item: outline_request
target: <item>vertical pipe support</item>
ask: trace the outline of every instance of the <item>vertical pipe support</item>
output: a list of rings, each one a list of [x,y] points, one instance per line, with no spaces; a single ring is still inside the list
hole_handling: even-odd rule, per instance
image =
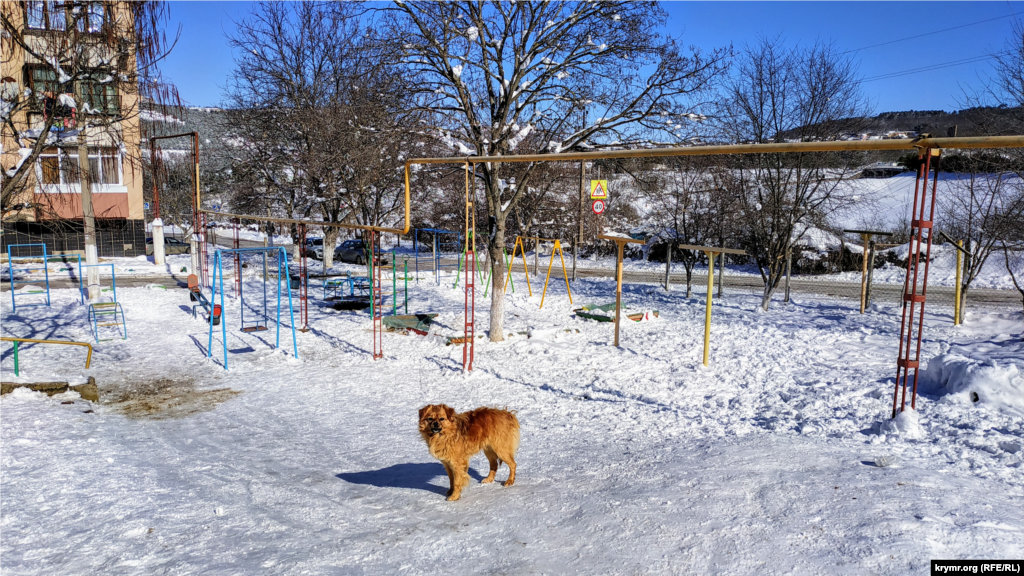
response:
[[[710,330],[712,310],[712,302],[714,282],[714,276],[713,271],[716,252],[710,251],[706,251],[709,261],[708,270],[709,268],[707,287],[706,307],[704,333],[703,358],[703,365],[706,367],[709,363],[709,352]]]

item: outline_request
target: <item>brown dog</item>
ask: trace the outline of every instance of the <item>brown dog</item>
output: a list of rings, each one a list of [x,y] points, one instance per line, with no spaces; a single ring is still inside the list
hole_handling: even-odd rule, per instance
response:
[[[450,481],[450,488],[446,495],[449,501],[459,500],[462,491],[469,483],[468,469],[470,457],[483,450],[489,462],[491,472],[480,482],[485,483],[493,482],[500,463],[505,462],[510,468],[509,476],[503,486],[510,486],[514,484],[516,469],[515,454],[519,445],[520,437],[518,420],[513,412],[489,408],[479,408],[459,415],[449,406],[442,404],[425,406],[419,410],[419,430],[427,444],[431,454],[443,463]]]

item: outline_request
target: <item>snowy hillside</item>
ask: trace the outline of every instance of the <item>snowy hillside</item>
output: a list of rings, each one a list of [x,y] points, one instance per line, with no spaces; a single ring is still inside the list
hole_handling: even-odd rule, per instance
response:
[[[390,574],[394,573],[623,574],[921,574],[932,558],[1020,558],[1024,528],[1024,346],[1020,313],[973,311],[963,327],[953,327],[948,313],[926,316],[919,417],[890,422],[899,309],[879,305],[858,316],[849,301],[796,301],[763,314],[755,297],[729,295],[714,307],[710,367],[701,366],[704,303],[649,286],[627,285],[623,300],[631,310],[660,310],[660,319],[622,326],[622,348],[611,347],[612,327],[575,318],[564,287],[552,282],[543,309],[524,293],[518,275],[519,290],[507,299],[506,342],[478,341],[474,373],[461,373],[462,347],[445,345],[445,336],[461,335],[463,292],[425,280],[411,284],[409,311],[441,314],[431,336],[385,334],[385,359],[373,362],[368,313],[335,311],[312,288],[311,331],[298,334],[299,359],[293,359],[290,333],[282,332],[283,352],[271,350],[275,332],[240,333],[237,301],[226,295],[230,371],[224,371],[219,330],[209,361],[207,323],[192,318],[185,290],[133,288],[117,290],[128,317],[129,340],[97,344],[90,371],[82,369],[82,352],[38,345],[21,350],[21,378],[16,378],[9,346],[3,348],[3,381],[83,380],[90,373],[101,384],[101,403],[89,404],[72,393],[51,397],[21,390],[0,399],[3,574]],[[518,410],[523,436],[515,487],[471,484],[456,504],[444,501],[447,478],[416,432],[417,408],[437,401],[465,410],[486,404]],[[51,308],[20,308],[15,316],[3,299],[3,335],[92,340],[83,309],[72,291],[58,290]],[[582,279],[572,286],[575,304],[614,300],[614,282]],[[478,326],[486,326],[486,300],[478,293]],[[480,480],[487,461],[478,455],[470,474]],[[263,294],[252,277],[245,293]]]

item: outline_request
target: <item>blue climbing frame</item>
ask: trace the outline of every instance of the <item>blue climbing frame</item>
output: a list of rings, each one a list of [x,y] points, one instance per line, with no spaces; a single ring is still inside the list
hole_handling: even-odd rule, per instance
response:
[[[287,251],[282,247],[256,247],[252,248],[222,249],[215,250],[213,272],[211,280],[211,304],[215,301],[219,290],[220,299],[222,340],[223,348],[224,370],[228,369],[227,341],[226,330],[224,287],[222,259],[222,254],[262,253],[268,256],[276,252],[278,257],[277,301],[276,314],[276,339],[275,348],[280,348],[280,335],[282,283],[287,291],[289,313],[293,344],[294,357],[298,359],[293,305],[288,270]],[[209,323],[208,358],[212,358],[213,323]]]
[[[84,279],[83,269],[92,268],[104,268],[109,267],[111,271],[112,283],[111,289],[113,293],[112,295],[115,302],[117,301],[116,288],[116,277],[114,264],[96,264],[94,265],[82,264],[81,259],[79,257],[78,266],[78,272],[80,301],[84,304],[88,290],[92,287],[84,283],[83,285]]]
[[[17,296],[30,296],[45,293],[45,303],[40,302],[22,303],[22,307],[50,306],[50,296],[47,264],[49,258],[45,244],[16,244],[7,246],[8,265],[11,287],[12,313],[16,313],[17,305]],[[15,268],[15,260],[37,260],[41,256],[13,256],[12,248],[27,247],[40,246],[41,245],[43,253],[41,257],[43,261],[41,268],[45,275],[45,289],[18,294],[17,284],[32,284],[39,281],[21,280],[15,280],[15,272],[28,272],[40,269],[40,266],[34,266]]]
[[[83,265],[79,258],[78,267],[80,299],[85,303],[85,296],[91,286],[83,285],[84,274],[82,269],[95,268],[110,268],[111,278],[112,302],[88,302],[88,321],[92,325],[95,341],[100,342],[113,340],[112,338],[100,339],[98,327],[112,327],[118,328],[118,333],[122,335],[122,340],[127,340],[127,329],[126,320],[123,309],[117,301],[116,288],[116,277],[114,264],[107,264]],[[102,322],[100,320],[110,320]]]
[[[446,252],[458,255],[462,249],[462,233],[456,231],[428,228],[414,229],[415,270],[418,283],[419,275],[420,249],[422,243],[419,240],[419,233],[429,233],[432,238],[432,258],[433,268],[437,285],[440,285],[441,268],[457,268],[459,264],[441,264],[441,253]]]

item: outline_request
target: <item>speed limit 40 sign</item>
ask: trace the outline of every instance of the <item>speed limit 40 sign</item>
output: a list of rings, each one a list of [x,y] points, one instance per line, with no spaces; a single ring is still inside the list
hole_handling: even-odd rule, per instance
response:
[[[593,201],[592,208],[593,212],[598,215],[604,213],[606,206],[604,200],[597,199]]]

